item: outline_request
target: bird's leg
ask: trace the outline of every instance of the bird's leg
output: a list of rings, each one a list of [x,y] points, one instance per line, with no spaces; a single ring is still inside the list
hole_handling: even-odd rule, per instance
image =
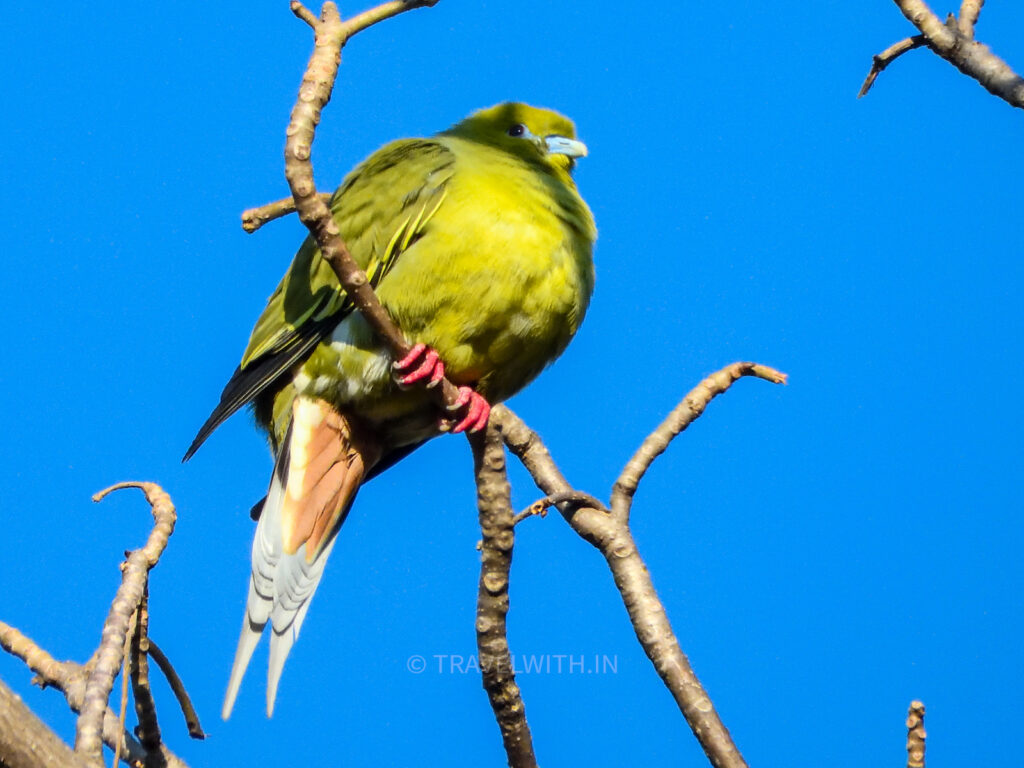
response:
[[[405,357],[393,364],[396,378],[400,386],[407,386],[426,381],[426,388],[433,388],[444,378],[445,372],[444,364],[435,350],[418,342]],[[486,427],[490,411],[490,405],[484,397],[468,386],[459,386],[457,400],[446,408],[458,418],[460,413],[464,413],[453,427],[448,419],[441,419],[441,430],[457,433],[465,431],[476,432]]]

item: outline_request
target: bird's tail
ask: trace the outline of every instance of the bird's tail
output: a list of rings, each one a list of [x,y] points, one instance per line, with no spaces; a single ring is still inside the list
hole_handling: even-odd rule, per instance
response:
[[[229,717],[248,663],[268,621],[272,629],[267,692],[267,714],[272,714],[277,688],[286,658],[297,636],[342,522],[365,475],[380,458],[381,449],[369,433],[325,401],[301,396],[293,404],[291,423],[277,459],[268,495],[259,519],[252,549],[252,569],[245,616],[222,710],[224,720]]]

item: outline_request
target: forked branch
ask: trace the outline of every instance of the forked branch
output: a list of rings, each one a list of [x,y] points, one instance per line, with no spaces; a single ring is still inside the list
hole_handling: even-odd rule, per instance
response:
[[[105,743],[122,759],[133,765],[161,766],[184,768],[184,763],[161,743],[150,692],[144,656],[148,638],[144,628],[148,623],[148,612],[143,605],[150,571],[158,562],[174,527],[175,511],[169,496],[154,483],[122,483],[93,496],[96,502],[115,489],[133,487],[142,489],[152,509],[154,524],[145,546],[129,554],[122,566],[122,580],[105,623],[101,643],[87,665],[58,661],[14,627],[0,623],[0,647],[23,660],[43,687],[55,687],[64,694],[72,710],[79,713],[76,731],[76,759],[89,766],[102,765],[102,747]],[[128,733],[108,704],[114,678],[123,664],[130,670],[140,719],[140,741]],[[5,764],[8,755],[0,751],[0,764]],[[34,766],[51,765],[38,761]]]
[[[896,58],[914,48],[925,45],[938,55],[978,82],[990,92],[1015,107],[1024,108],[1024,80],[985,45],[975,40],[974,31],[984,0],[962,0],[959,19],[951,14],[944,23],[923,0],[894,0],[902,13],[922,34],[900,41],[874,57],[872,66],[858,96],[866,94],[881,71]]]
[[[611,511],[602,507],[565,503],[558,505],[563,517],[578,534],[597,548],[606,560],[641,645],[676,702],[712,765],[718,768],[745,768],[746,764],[682,650],[629,528],[629,513],[633,496],[645,472],[671,441],[701,414],[712,399],[725,391],[741,377],[751,376],[783,384],[787,377],[773,369],[753,363],[735,363],[706,378],[684,398],[663,423],[648,436],[623,471],[613,488]],[[542,492],[550,495],[574,492],[538,436],[508,408],[499,405],[492,412],[492,422],[500,431],[508,447],[522,462]]]

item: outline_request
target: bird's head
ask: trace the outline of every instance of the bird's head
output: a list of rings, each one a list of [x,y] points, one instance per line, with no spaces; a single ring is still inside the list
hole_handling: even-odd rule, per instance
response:
[[[538,162],[565,173],[571,171],[577,158],[588,155],[586,145],[577,140],[574,123],[559,113],[521,103],[507,102],[474,113],[445,132],[449,135],[457,136],[499,148],[532,162]]]

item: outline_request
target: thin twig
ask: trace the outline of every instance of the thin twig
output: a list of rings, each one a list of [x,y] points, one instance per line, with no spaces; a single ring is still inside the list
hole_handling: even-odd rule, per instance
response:
[[[925,749],[926,733],[924,725],[925,706],[922,701],[916,700],[911,702],[908,712],[906,723],[907,731],[907,751],[908,755],[907,768],[925,768]]]
[[[94,495],[93,500],[99,501],[112,491],[125,488],[138,488],[142,490],[151,506],[155,522],[145,546],[130,553],[123,567],[122,583],[117,591],[104,626],[96,664],[87,681],[80,714],[76,726],[75,750],[97,765],[102,763],[103,721],[113,683],[122,661],[123,649],[130,620],[141,601],[150,569],[155,566],[166,545],[175,523],[175,511],[169,496],[155,483],[129,482],[115,485]]]
[[[625,467],[613,486],[611,500],[612,514],[624,520],[628,520],[633,497],[641,479],[655,459],[664,452],[672,440],[698,418],[712,399],[728,390],[731,385],[742,377],[749,376],[780,384],[786,383],[787,376],[770,367],[750,362],[736,362],[709,376],[697,385],[644,441]]]
[[[302,2],[297,2],[294,0],[289,4],[292,11],[298,18],[302,20],[313,29],[317,29],[318,20],[315,14],[311,11],[303,6]]]
[[[293,197],[288,197],[264,205],[244,210],[241,216],[243,230],[251,234],[267,223],[295,212],[296,208]],[[329,193],[319,193],[326,205],[333,195]]]
[[[189,734],[194,739],[202,740],[206,738],[197,714],[183,683],[169,660],[156,643],[150,637],[149,642],[149,655],[161,670],[176,697],[185,719]]]
[[[391,0],[354,16],[344,22],[346,39],[350,38],[360,31],[387,19],[407,11],[436,5],[439,0]]]
[[[514,541],[514,526],[502,439],[491,425],[482,433],[469,436],[473,451],[480,525],[483,533],[480,578],[478,590],[476,626],[478,657],[484,686],[501,732],[509,766],[513,768],[536,768],[537,764],[521,695],[515,680],[507,637],[506,618],[509,608],[509,579]]]
[[[926,45],[926,38],[922,35],[917,35],[900,41],[873,57],[873,64],[858,94],[858,98],[865,96],[869,91],[879,74],[890,64],[900,56],[909,51]]]
[[[576,506],[585,506],[597,509],[604,509],[603,503],[591,495],[577,491],[567,491],[547,495],[533,503],[515,515],[513,519],[514,525],[532,516],[545,516],[548,508],[564,504]]]
[[[161,734],[157,718],[155,705],[150,684],[148,658],[150,643],[148,635],[148,583],[137,613],[138,618],[135,632],[132,636],[132,645],[129,658],[132,688],[138,722],[136,734],[143,746],[149,751],[157,751],[161,742]]]
[[[134,636],[138,626],[138,611],[132,616],[125,639],[122,657],[122,668],[121,672],[122,682],[122,687],[118,723],[118,742],[113,751],[112,768],[117,768],[120,758],[120,754],[123,746],[121,740],[125,731],[129,684],[130,652]]]

